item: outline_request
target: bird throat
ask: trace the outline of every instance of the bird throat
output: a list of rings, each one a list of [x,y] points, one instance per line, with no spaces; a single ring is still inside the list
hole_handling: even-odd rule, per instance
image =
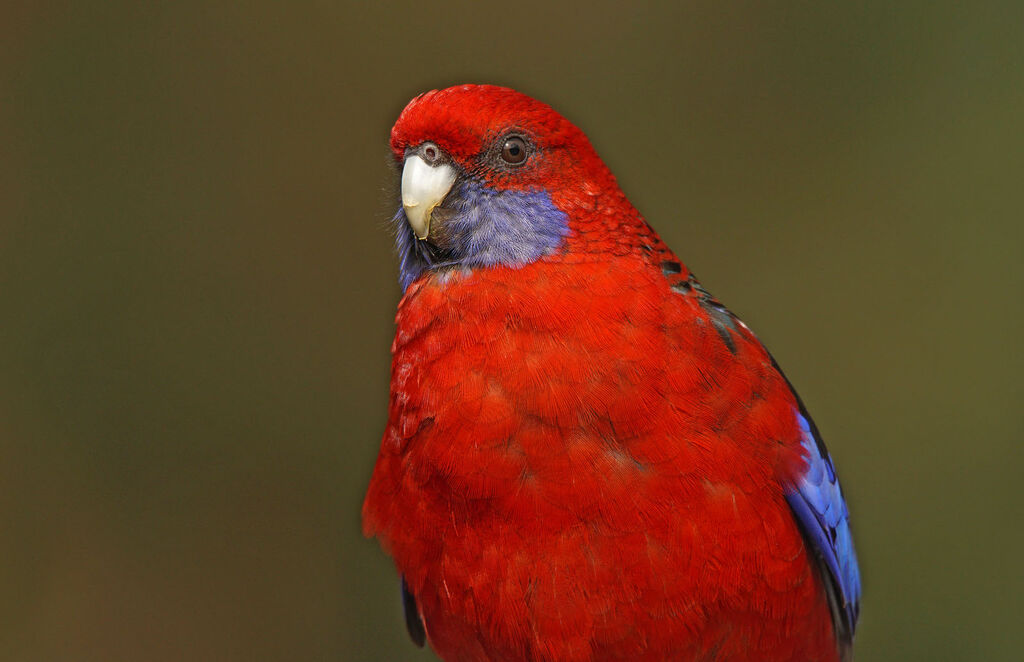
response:
[[[523,266],[552,253],[562,244],[568,232],[568,215],[556,206],[545,191],[498,191],[476,181],[467,179],[456,183],[442,205],[433,210],[429,236],[424,240],[418,240],[406,220],[404,210],[400,209],[394,218],[397,225],[396,243],[399,254],[400,280],[403,290],[424,273],[459,268],[470,269],[494,266]]]

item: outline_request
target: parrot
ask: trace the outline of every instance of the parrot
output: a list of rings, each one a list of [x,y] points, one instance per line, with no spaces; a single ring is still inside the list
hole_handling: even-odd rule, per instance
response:
[[[463,85],[422,93],[406,105],[389,135],[401,199],[393,221],[401,295],[395,319],[387,422],[362,509],[363,533],[376,538],[397,567],[408,635],[448,662],[785,661],[849,661],[859,613],[861,582],[847,507],[832,459],[802,401],[771,355],[744,323],[708,292],[631,204],[585,134],[552,107],[512,89],[489,85]]]

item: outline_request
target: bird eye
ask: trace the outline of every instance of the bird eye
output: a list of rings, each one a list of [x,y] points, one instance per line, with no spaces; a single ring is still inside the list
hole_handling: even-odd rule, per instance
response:
[[[438,146],[431,142],[424,142],[418,147],[417,152],[420,157],[427,163],[432,165],[436,163],[441,159],[442,153]]]
[[[512,136],[505,139],[501,152],[501,158],[507,163],[511,165],[518,165],[522,163],[526,160],[528,154],[527,143],[521,138],[516,136]]]

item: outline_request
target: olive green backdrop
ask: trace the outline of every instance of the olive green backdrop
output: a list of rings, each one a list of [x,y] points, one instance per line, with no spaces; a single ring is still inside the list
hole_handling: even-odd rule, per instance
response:
[[[385,419],[393,311],[399,295],[387,221],[396,201],[386,145],[390,125],[410,96],[433,87],[473,81],[508,84],[551,103],[587,131],[635,204],[703,281],[761,335],[797,385],[834,452],[850,501],[866,587],[857,660],[1018,660],[1024,647],[1021,412],[1024,216],[1024,4],[673,2],[662,6],[607,2],[479,4],[424,2],[382,6],[321,0],[289,3],[95,2],[4,4],[0,12],[0,659],[16,661],[431,660],[403,632],[395,573],[375,543],[360,535],[359,512]]]

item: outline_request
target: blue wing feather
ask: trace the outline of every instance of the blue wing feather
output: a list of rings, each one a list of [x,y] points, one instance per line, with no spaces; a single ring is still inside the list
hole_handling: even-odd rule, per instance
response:
[[[831,603],[837,636],[841,649],[848,650],[851,646],[858,616],[861,591],[860,574],[849,523],[849,514],[833,463],[813,423],[801,406],[797,414],[802,434],[802,444],[807,454],[808,468],[787,496],[787,500],[809,547],[823,569]]]

